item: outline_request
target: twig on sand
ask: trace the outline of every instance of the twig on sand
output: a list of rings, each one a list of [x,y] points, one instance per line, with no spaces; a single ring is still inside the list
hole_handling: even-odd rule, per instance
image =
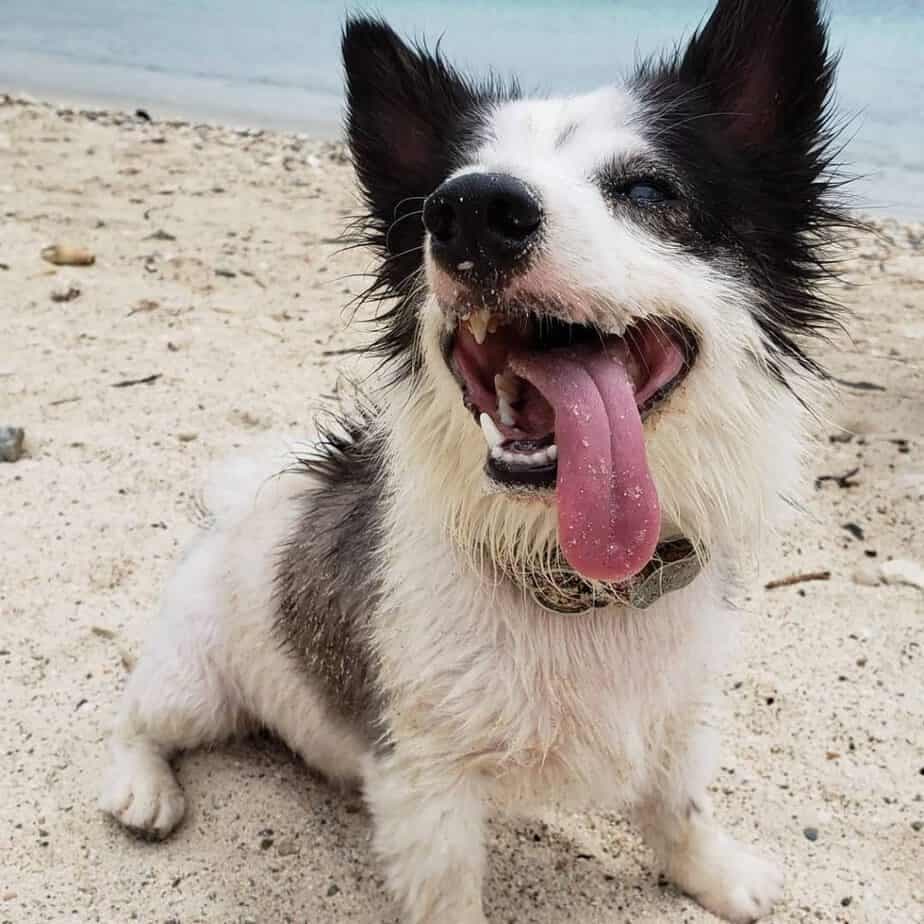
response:
[[[817,571],[798,574],[794,574],[786,577],[770,581],[765,584],[765,589],[770,590],[813,581],[828,581],[831,577],[831,571]]]
[[[162,374],[153,374],[142,378],[123,380],[112,384],[111,387],[118,388],[122,388],[145,384],[150,384],[156,381],[162,377]]]

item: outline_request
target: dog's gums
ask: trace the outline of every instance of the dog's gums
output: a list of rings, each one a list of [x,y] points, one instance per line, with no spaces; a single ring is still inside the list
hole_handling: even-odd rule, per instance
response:
[[[571,565],[587,577],[610,581],[627,579],[644,567],[654,554],[660,530],[660,505],[647,461],[642,423],[644,416],[665,399],[683,379],[695,357],[695,340],[686,329],[659,319],[641,320],[617,336],[533,314],[509,317],[480,310],[463,316],[447,341],[446,357],[461,387],[464,402],[478,420],[488,445],[487,474],[498,486],[556,490],[560,544]]]

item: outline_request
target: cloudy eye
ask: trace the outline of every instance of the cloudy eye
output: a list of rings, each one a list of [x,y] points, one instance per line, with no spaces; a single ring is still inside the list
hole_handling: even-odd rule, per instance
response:
[[[639,208],[668,207],[678,203],[681,198],[670,183],[660,177],[644,172],[634,172],[634,176],[616,165],[598,172],[596,179],[604,196],[614,204],[620,203]]]
[[[668,188],[662,184],[651,181],[640,181],[627,184],[624,190],[624,195],[634,203],[643,206],[647,206],[665,203],[676,198]]]

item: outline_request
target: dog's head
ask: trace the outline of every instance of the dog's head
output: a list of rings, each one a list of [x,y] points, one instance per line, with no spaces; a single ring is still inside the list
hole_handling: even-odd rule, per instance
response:
[[[833,66],[816,0],[721,0],[708,22],[680,53],[647,64],[620,86],[573,98],[524,98],[515,86],[472,83],[423,48],[407,46],[385,23],[363,18],[349,21],[343,43],[348,86],[348,135],[368,210],[363,232],[382,258],[372,293],[392,299],[375,348],[392,362],[392,451],[396,464],[412,471],[413,494],[439,510],[462,545],[515,559],[543,557],[558,545],[574,568],[591,579],[620,581],[639,571],[653,555],[659,539],[680,532],[704,548],[743,546],[794,482],[799,446],[798,406],[792,378],[814,367],[799,341],[832,321],[830,306],[814,291],[825,266],[819,248],[838,216],[828,203],[828,102]]]

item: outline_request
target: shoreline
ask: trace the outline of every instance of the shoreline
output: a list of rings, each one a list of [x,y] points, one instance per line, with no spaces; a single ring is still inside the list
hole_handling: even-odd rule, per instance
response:
[[[131,123],[159,126],[170,129],[201,127],[244,134],[265,133],[298,138],[304,141],[313,141],[345,145],[341,126],[334,122],[293,122],[288,125],[270,121],[264,124],[251,122],[246,113],[236,114],[216,109],[207,110],[179,105],[158,107],[144,101],[135,103],[117,96],[107,97],[63,93],[37,95],[26,90],[18,89],[0,89],[0,106],[36,107],[63,116],[80,116],[94,121],[104,120],[116,125]],[[150,119],[139,118],[136,114],[139,109],[145,111]]]
[[[223,79],[148,72],[100,65],[32,52],[14,52],[0,63],[0,95],[65,108],[132,113],[139,108],[147,111],[158,121],[179,121],[307,134],[320,140],[338,140],[342,134],[342,105],[338,97],[297,87],[245,84]],[[52,78],[44,80],[34,75],[52,73]],[[105,91],[101,87],[118,85],[119,90]],[[228,104],[229,96],[238,99],[238,104]],[[305,116],[292,115],[300,112],[311,113]]]

